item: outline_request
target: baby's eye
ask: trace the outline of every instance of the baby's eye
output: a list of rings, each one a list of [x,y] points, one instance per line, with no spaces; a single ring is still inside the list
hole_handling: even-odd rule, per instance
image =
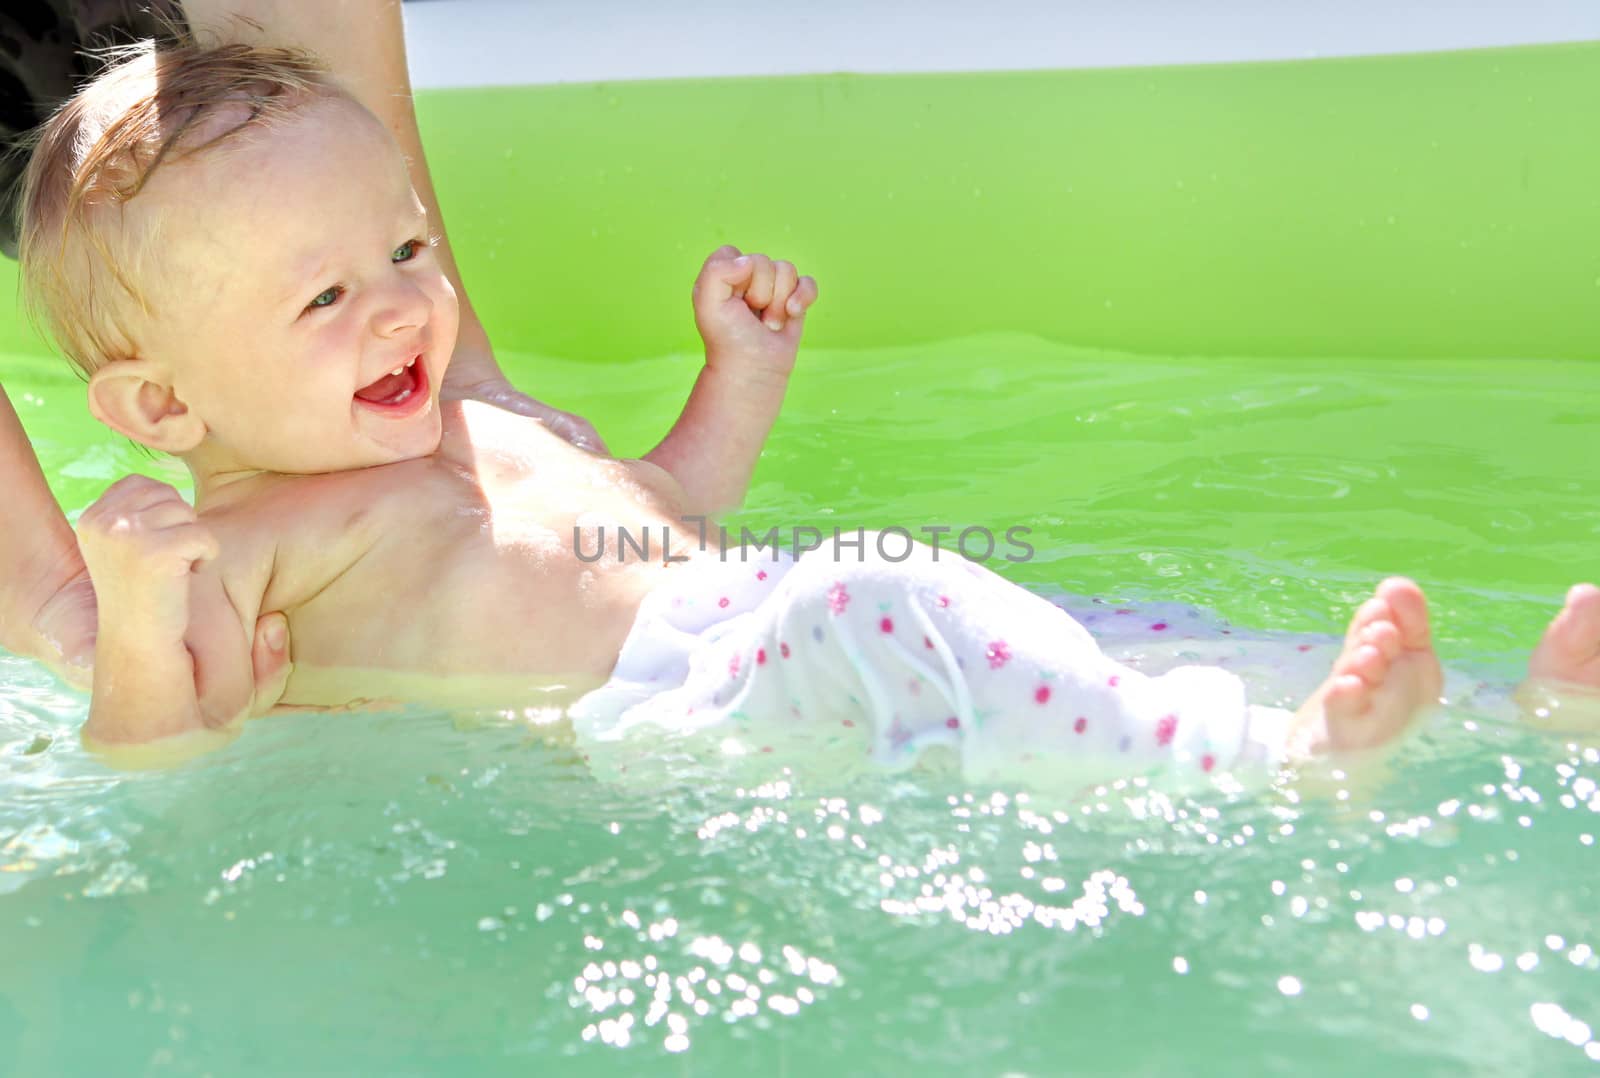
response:
[[[395,249],[391,254],[392,262],[399,263],[409,261],[416,257],[424,245],[422,240],[413,239]]]
[[[315,297],[307,306],[307,310],[331,306],[340,298],[344,291],[341,286],[335,286],[327,289]]]

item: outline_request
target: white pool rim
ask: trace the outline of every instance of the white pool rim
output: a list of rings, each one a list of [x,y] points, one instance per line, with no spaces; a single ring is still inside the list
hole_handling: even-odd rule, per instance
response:
[[[413,79],[418,89],[759,75],[1035,70],[1220,63],[1438,51],[1600,40],[1600,4],[1593,0],[1153,0],[809,0],[802,5],[754,4],[729,0],[413,0],[404,6]]]

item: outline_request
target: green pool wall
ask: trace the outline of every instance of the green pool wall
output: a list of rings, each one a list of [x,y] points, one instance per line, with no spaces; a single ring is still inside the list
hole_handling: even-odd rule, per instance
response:
[[[419,115],[450,228],[473,298],[502,348],[599,362],[693,348],[686,292],[702,256],[723,241],[788,257],[819,278],[823,298],[807,340],[820,347],[878,347],[997,331],[1026,331],[1060,342],[1158,355],[1595,358],[1600,344],[1600,43],[1404,56],[1211,66],[958,75],[820,76],[432,91],[418,96]],[[0,349],[39,350],[16,317],[0,318]]]
[[[1200,67],[935,76],[850,76],[591,85],[430,93],[418,105],[471,290],[498,337],[536,352],[591,359],[658,354],[694,346],[684,297],[700,258],[723,241],[785,255],[819,278],[823,300],[807,336],[818,347],[871,347],[1017,329],[1067,343],[1162,355],[1595,358],[1600,347],[1600,44],[1394,57]]]

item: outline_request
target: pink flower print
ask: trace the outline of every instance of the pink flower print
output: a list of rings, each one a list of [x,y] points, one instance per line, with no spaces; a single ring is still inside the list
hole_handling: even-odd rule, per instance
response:
[[[730,658],[729,667],[729,676],[736,679],[738,677],[741,665],[741,658],[738,653],[734,653]]]
[[[890,617],[886,616],[880,620],[880,631],[885,634],[892,634],[894,630],[894,625],[893,621]]]
[[[1034,694],[1035,702],[1041,705],[1047,704],[1051,696],[1051,689],[1047,686],[1041,685],[1036,690]]]
[[[947,718],[945,724],[949,729],[959,729],[961,724],[959,718],[952,716]]]
[[[1215,757],[1209,753],[1202,756],[1200,763],[1203,772],[1211,772],[1215,765]]]
[[[768,575],[765,570],[758,570],[756,577],[757,581],[762,581],[766,580]]]
[[[944,595],[940,595],[937,600],[938,606],[941,608],[948,608],[950,605],[950,599]]]
[[[724,595],[723,597],[719,598],[718,603],[719,608],[727,608],[730,604],[730,599]]]
[[[1114,675],[1109,678],[1107,683],[1109,687],[1114,688],[1118,687],[1120,680],[1120,676]]]
[[[1158,622],[1151,625],[1150,628],[1154,631],[1165,631],[1168,627],[1166,622]]]
[[[836,582],[830,588],[827,594],[828,605],[831,613],[835,616],[843,615],[851,599],[844,582]]]
[[[1086,717],[1080,716],[1076,718],[1073,727],[1075,733],[1082,735],[1086,731],[1088,723]]]
[[[925,649],[932,650],[934,649],[934,644],[928,636],[924,636],[923,641]]]
[[[768,659],[764,648],[758,648],[756,654],[756,661],[757,665],[764,665]]]
[[[1003,667],[1010,661],[1011,657],[1008,646],[1004,640],[992,641],[986,648],[985,656],[991,669],[998,669]]]
[[[1177,715],[1167,714],[1158,721],[1155,732],[1157,745],[1165,747],[1169,745],[1174,738],[1178,723]]]
[[[786,642],[780,642],[780,654],[782,658],[787,659],[790,657],[791,652],[789,646]]]

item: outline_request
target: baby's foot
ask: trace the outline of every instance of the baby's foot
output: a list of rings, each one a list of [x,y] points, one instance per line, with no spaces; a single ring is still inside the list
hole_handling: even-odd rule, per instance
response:
[[[1380,584],[1374,597],[1362,605],[1353,617],[1343,648],[1328,677],[1294,717],[1286,747],[1290,760],[1302,760],[1334,753],[1369,749],[1397,739],[1420,713],[1437,703],[1442,686],[1442,672],[1432,644],[1425,598],[1416,583],[1404,578],[1390,578]]]
[[[1600,688],[1600,587],[1584,583],[1573,586],[1567,594],[1565,606],[1550,624],[1530,658],[1529,665],[1529,680],[1558,682],[1574,685]]]

